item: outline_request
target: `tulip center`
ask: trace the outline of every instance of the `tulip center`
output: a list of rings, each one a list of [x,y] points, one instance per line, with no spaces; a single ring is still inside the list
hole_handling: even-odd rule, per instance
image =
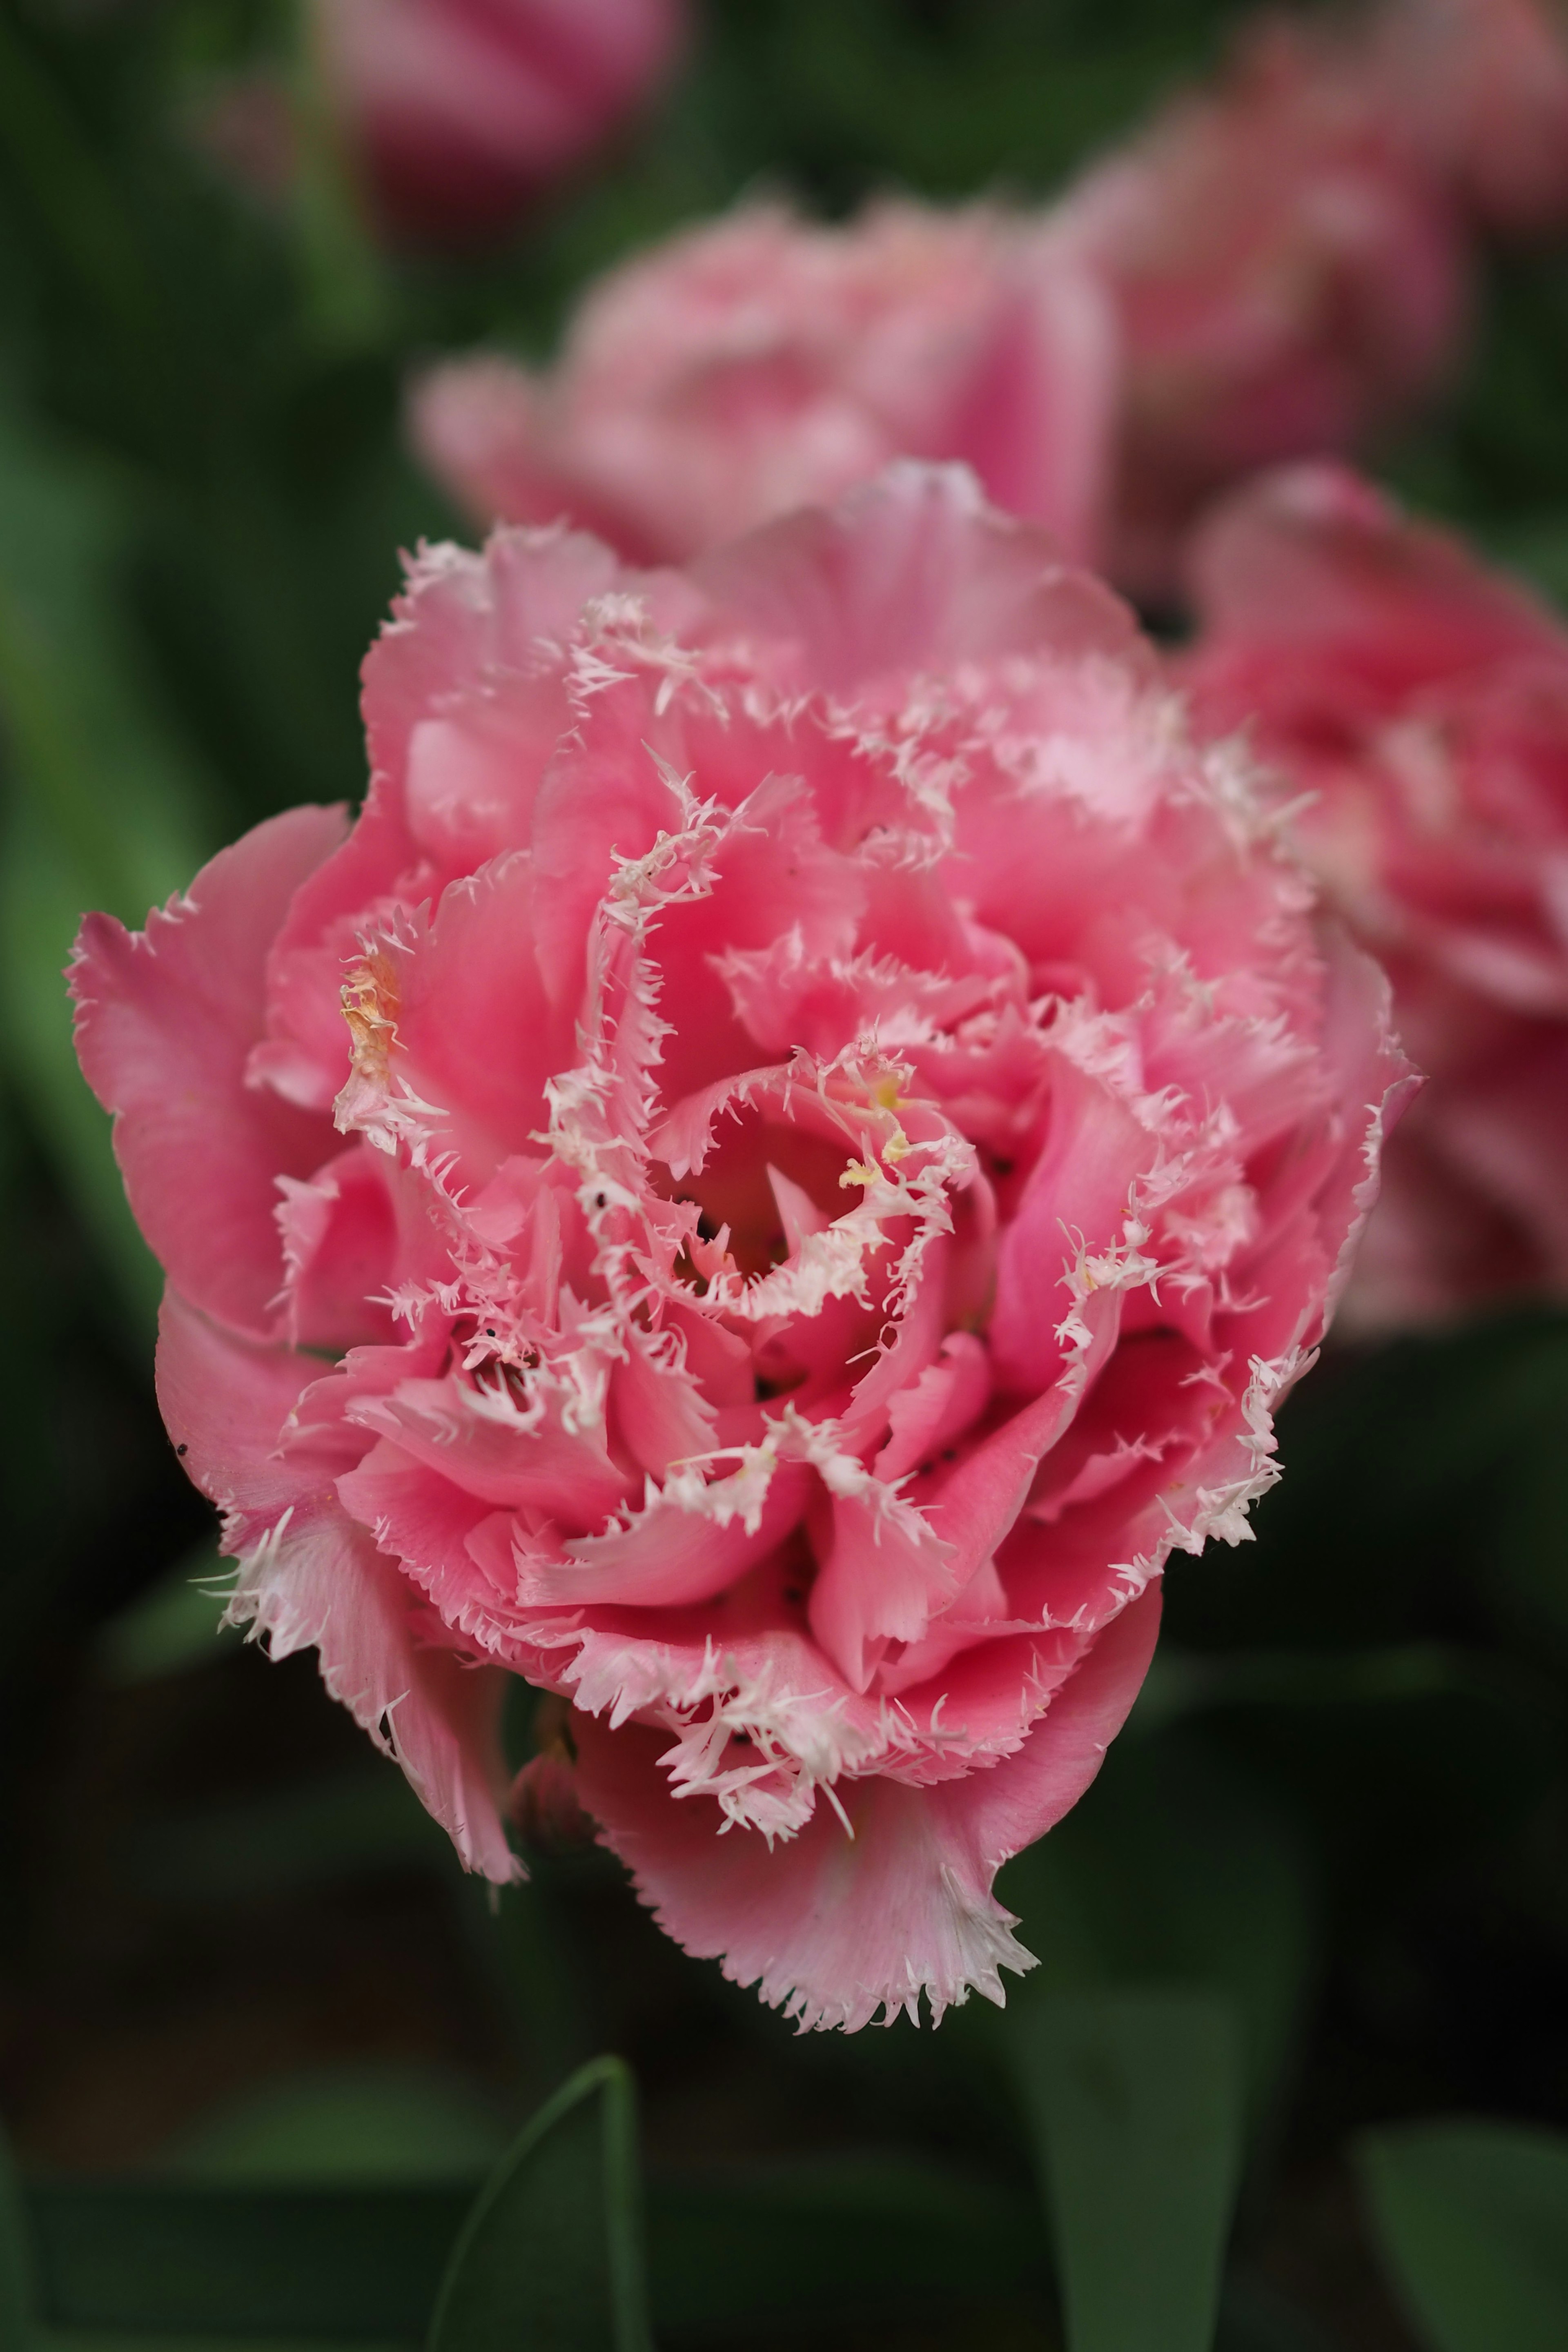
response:
[[[840,1182],[855,1156],[846,1140],[819,1136],[768,1118],[746,1106],[732,1118],[725,1117],[700,1171],[689,1171],[679,1180],[656,1168],[654,1181],[665,1197],[698,1206],[700,1239],[725,1248],[736,1269],[749,1280],[761,1278],[795,1255],[806,1235],[823,1231],[852,1207],[857,1197]]]

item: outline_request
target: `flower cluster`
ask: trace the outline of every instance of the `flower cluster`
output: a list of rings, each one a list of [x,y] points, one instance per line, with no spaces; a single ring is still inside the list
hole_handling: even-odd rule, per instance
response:
[[[1215,488],[1258,466],[1303,453],[1353,449],[1384,422],[1419,405],[1457,359],[1468,296],[1468,255],[1456,205],[1357,50],[1282,20],[1267,22],[1243,44],[1220,86],[1175,101],[1142,137],[1089,172],[1064,204],[1064,231],[1110,292],[1121,336],[1111,563],[1118,577],[1138,592],[1166,595],[1173,584],[1183,529]]]
[[[361,816],[305,807],[261,824],[135,934],[90,917],[74,971],[82,1066],[109,1108],[132,1204],[169,1276],[158,1366],[165,1419],[241,1561],[232,1608],[282,1652],[315,1646],[329,1686],[403,1765],[473,1868],[510,1875],[497,1708],[509,1673],[556,1695],[549,1748],[515,1792],[525,1821],[571,1790],[673,1936],[811,2026],[943,2007],[1029,1963],[991,1883],[1089,1784],[1145,1672],[1168,1553],[1245,1536],[1247,1506],[1275,1476],[1271,1413],[1321,1335],[1373,1192],[1381,1134],[1408,1086],[1375,967],[1313,917],[1310,889],[1235,751],[1194,742],[1157,658],[1117,599],[949,469],[909,466],[672,574],[629,574],[602,543],[558,530],[499,531],[482,554],[425,551],[364,677],[374,789]]]
[[[1470,307],[1476,226],[1532,231],[1568,214],[1568,39],[1530,0],[1388,0],[1345,24],[1269,20],[1247,31],[1214,86],[1176,98],[1141,134],[1089,168],[1054,205],[1032,212],[879,202],[831,230],[753,202],[635,257],[592,287],[546,371],[490,352],[442,362],[413,385],[410,436],[427,467],[480,521],[574,519],[640,562],[678,561],[795,506],[833,498],[898,454],[967,461],[1000,505],[1056,529],[1068,551],[1155,600],[1174,591],[1184,531],[1207,498],[1252,468],[1300,456],[1350,452],[1426,401],[1454,373]]]

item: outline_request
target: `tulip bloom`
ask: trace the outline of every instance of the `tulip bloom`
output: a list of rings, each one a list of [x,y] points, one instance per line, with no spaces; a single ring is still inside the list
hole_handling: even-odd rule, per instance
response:
[[[1568,215],[1568,22],[1548,0],[1384,0],[1371,41],[1370,70],[1379,75],[1389,109],[1478,217],[1499,233],[1525,235],[1559,226]]]
[[[1377,1326],[1425,1319],[1522,1288],[1568,1292],[1568,629],[1520,585],[1485,568],[1451,535],[1407,520],[1381,494],[1341,467],[1288,468],[1243,490],[1203,529],[1191,561],[1203,630],[1184,669],[1206,727],[1238,726],[1295,800],[1293,832],[1348,922],[1389,970],[1401,1031],[1429,1082],[1387,1155],[1385,1196],[1373,1221],[1352,1295],[1358,1320]]]
[[[1190,741],[1154,655],[1123,606],[1034,531],[986,509],[963,471],[908,466],[675,573],[629,573],[602,543],[559,530],[500,530],[481,554],[426,549],[364,673],[373,787],[362,815],[302,807],[258,827],[136,934],[89,917],[74,971],[82,1066],[110,1108],[133,1208],[168,1272],[158,1379],[165,1420],[241,1562],[231,1609],[281,1653],[315,1646],[328,1686],[405,1768],[471,1867],[509,1876],[497,1707],[508,1674],[555,1695],[550,1741],[514,1798],[525,1822],[581,1807],[673,1937],[814,2027],[945,2007],[1031,1963],[991,1882],[1087,1788],[1148,1665],[1167,1555],[1245,1536],[1247,1505],[1275,1478],[1271,1412],[1321,1338],[1374,1188],[1379,1137],[1406,1083],[1375,967],[1313,920],[1311,893],[1235,755]]]
[[[995,503],[1053,529],[1070,555],[1093,562],[1100,547],[1115,382],[1114,320],[1097,280],[1042,223],[980,205],[951,213],[905,201],[877,204],[846,227],[809,225],[779,205],[754,204],[681,234],[606,274],[583,299],[555,366],[542,373],[494,354],[445,362],[415,386],[411,434],[423,461],[479,521],[548,522],[563,515],[597,531],[636,562],[679,562],[801,505],[829,501],[900,455],[968,462]]]
[[[506,228],[537,192],[590,152],[647,98],[668,69],[684,31],[683,0],[311,0],[313,33],[325,84],[363,166],[378,212],[393,233],[414,238],[458,241]]]
[[[1062,226],[1100,277],[1115,306],[1123,352],[1111,572],[1128,586],[1160,597],[1174,586],[1181,531],[1201,503],[1241,474],[1287,457],[1347,451],[1428,396],[1455,362],[1467,308],[1469,257],[1459,215],[1439,174],[1420,152],[1359,49],[1278,21],[1255,31],[1219,85],[1176,100],[1135,141],[1088,173],[1063,202]]]

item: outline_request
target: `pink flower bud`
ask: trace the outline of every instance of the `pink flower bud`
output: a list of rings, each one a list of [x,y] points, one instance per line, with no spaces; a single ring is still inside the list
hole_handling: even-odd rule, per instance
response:
[[[340,108],[350,144],[360,152],[381,216],[394,233],[418,240],[462,240],[505,229],[539,190],[581,161],[647,100],[669,66],[685,27],[684,0],[311,0],[321,68]]]

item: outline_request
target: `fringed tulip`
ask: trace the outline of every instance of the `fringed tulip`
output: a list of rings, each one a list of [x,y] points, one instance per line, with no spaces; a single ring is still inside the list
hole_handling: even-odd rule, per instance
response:
[[[1321,1335],[1375,1185],[1380,1133],[1406,1086],[1375,967],[1313,920],[1311,895],[1233,751],[1197,747],[1126,609],[1034,531],[988,510],[962,470],[906,467],[673,574],[634,574],[592,538],[502,529],[480,554],[426,549],[364,674],[373,788],[361,816],[305,807],[261,824],[136,933],[89,918],[74,971],[82,1066],[116,1121],[131,1202],[168,1272],[158,1377],[166,1423],[240,1562],[230,1612],[282,1653],[314,1646],[328,1686],[399,1760],[471,1868],[510,1876],[497,1708],[509,1675],[552,1694],[510,1810],[537,1835],[597,1826],[670,1935],[811,2027],[942,2009],[1030,1964],[992,1879],[1083,1794],[1146,1671],[1167,1555],[1245,1536],[1247,1504],[1276,1477],[1271,1414]]]

